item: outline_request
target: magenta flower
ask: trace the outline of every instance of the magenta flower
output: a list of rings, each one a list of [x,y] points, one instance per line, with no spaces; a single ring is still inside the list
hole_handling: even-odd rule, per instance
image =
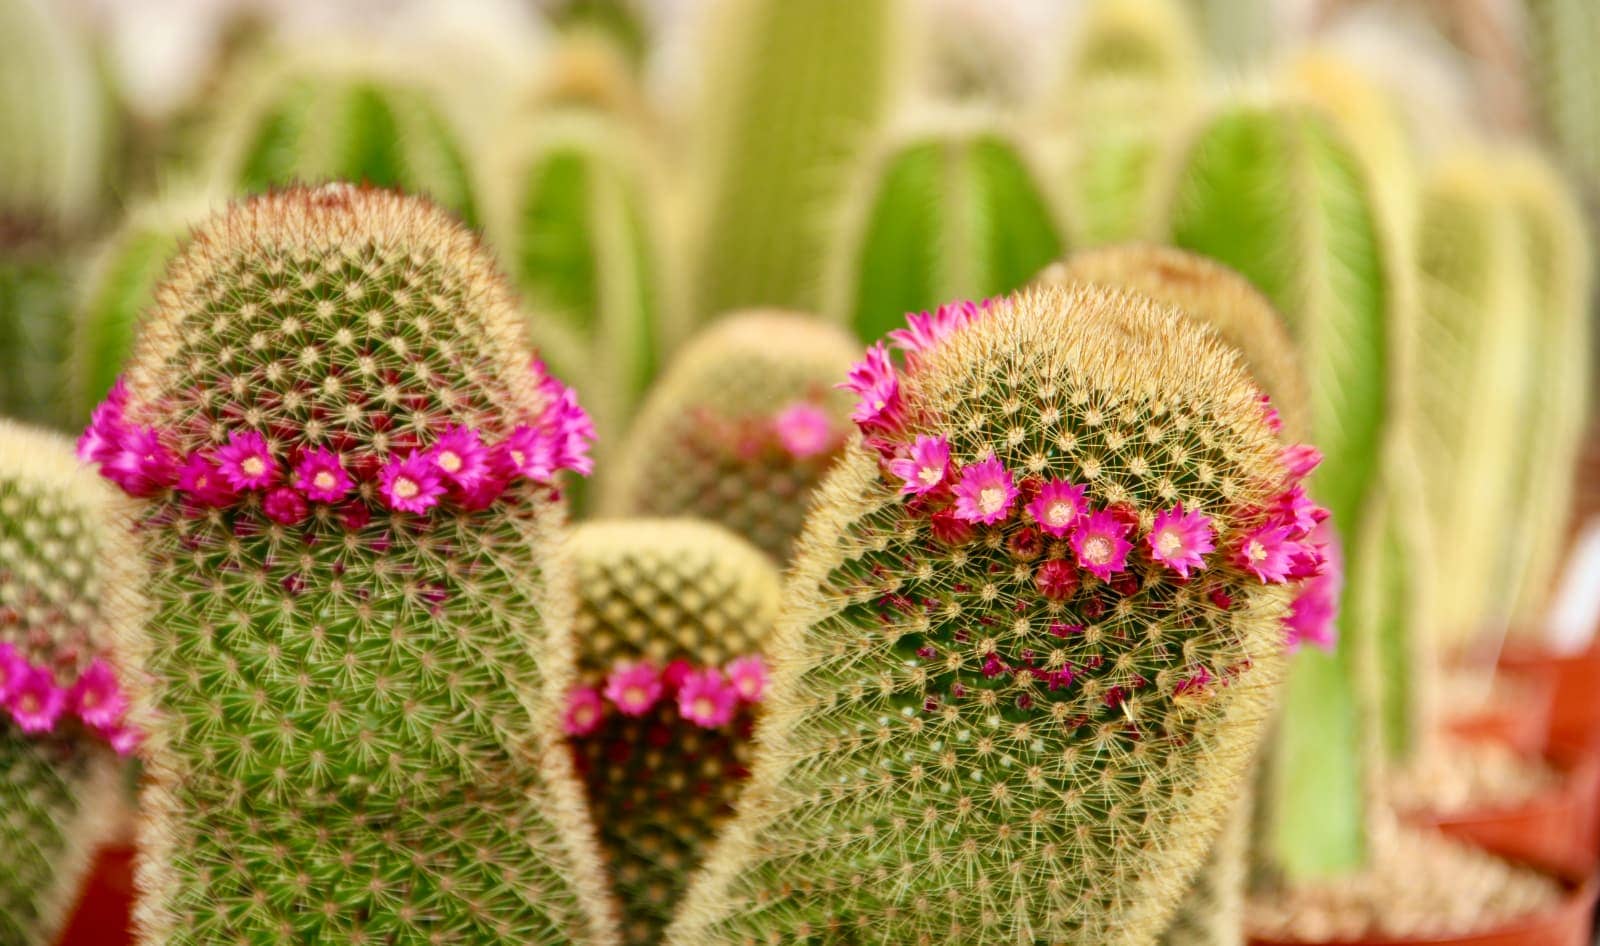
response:
[[[739,697],[738,693],[723,677],[721,671],[714,667],[692,672],[685,678],[678,691],[678,708],[683,717],[704,728],[711,729],[725,725],[732,719]]]
[[[87,463],[104,464],[114,456],[126,430],[122,403],[109,398],[92,409],[90,422],[77,442],[76,453],[79,459]]]
[[[1208,517],[1196,510],[1186,511],[1180,503],[1171,509],[1157,514],[1147,540],[1153,558],[1171,568],[1184,578],[1188,578],[1191,568],[1204,568],[1203,555],[1214,550],[1213,537],[1214,533]]]
[[[112,454],[102,465],[102,474],[130,495],[138,497],[147,497],[176,484],[178,477],[178,456],[161,443],[158,433],[153,428],[139,428],[124,428]]]
[[[1260,400],[1265,421],[1269,429],[1274,433],[1280,432],[1282,428],[1282,422],[1280,413],[1272,402],[1270,396],[1262,393]]]
[[[988,311],[993,300],[986,300],[981,303],[966,301],[953,302],[940,306],[931,314],[927,312],[911,313],[906,316],[907,328],[889,331],[889,337],[895,346],[913,356],[926,353],[937,347],[952,334],[977,320]]]
[[[769,681],[768,673],[763,659],[757,654],[738,658],[728,663],[725,669],[728,679],[740,700],[749,703],[758,703],[764,694]]]
[[[898,376],[884,344],[880,341],[867,350],[864,360],[852,367],[845,382],[837,386],[851,391],[859,396],[851,418],[864,429],[893,429],[898,425],[900,409],[900,394]]]
[[[178,487],[195,502],[205,506],[221,507],[231,504],[238,496],[223,476],[217,464],[200,451],[188,456],[178,473]]]
[[[773,422],[774,430],[781,444],[790,455],[798,459],[803,459],[825,453],[832,447],[834,437],[829,417],[819,406],[806,402],[797,402],[786,407],[776,415]]]
[[[592,421],[578,402],[576,392],[549,374],[542,362],[536,359],[531,366],[541,392],[547,399],[547,405],[538,425],[553,441],[553,470],[569,469],[586,476],[592,472],[593,464],[589,454],[590,445],[596,436]],[[542,481],[548,482],[550,477],[545,477]]]
[[[267,493],[263,502],[263,512],[272,521],[285,525],[294,525],[304,520],[309,513],[309,507],[304,497],[298,492],[288,487],[277,487]]]
[[[456,425],[447,428],[429,452],[435,466],[444,478],[464,492],[471,493],[489,474],[489,453],[476,432],[463,426]]]
[[[950,453],[948,440],[944,436],[918,435],[909,456],[895,459],[889,464],[890,472],[904,480],[901,494],[924,494],[936,488],[945,481],[949,471]]]
[[[216,449],[215,458],[222,475],[232,488],[240,491],[262,489],[273,484],[278,477],[279,470],[264,437],[256,431],[234,431],[225,445]]]
[[[1308,498],[1303,485],[1296,483],[1274,500],[1270,510],[1278,522],[1289,527],[1292,538],[1298,538],[1307,535],[1327,516],[1327,512]]]
[[[47,668],[29,665],[20,677],[6,701],[6,705],[18,727],[26,733],[35,734],[51,731],[67,707],[67,693],[56,685],[53,675]]]
[[[355,483],[345,470],[338,454],[326,448],[317,448],[303,453],[294,471],[294,484],[307,499],[318,502],[333,503],[341,500],[348,495]]]
[[[579,737],[589,735],[599,727],[604,712],[600,694],[593,687],[580,687],[571,691],[568,696],[567,705],[563,718],[563,729],[567,735]]]
[[[111,748],[121,757],[125,758],[133,755],[143,740],[142,734],[132,726],[120,725],[109,732],[104,734]]]
[[[1263,582],[1281,583],[1287,580],[1293,567],[1296,553],[1301,551],[1299,544],[1290,539],[1291,527],[1281,524],[1270,522],[1259,527],[1245,537],[1234,557],[1236,564],[1252,572]]]
[[[21,683],[30,668],[30,664],[20,651],[10,642],[0,642],[0,703],[6,701]]]
[[[1343,580],[1341,555],[1337,540],[1330,529],[1324,527],[1318,530],[1318,556],[1324,563],[1320,571],[1301,585],[1284,622],[1287,633],[1287,642],[1291,651],[1307,643],[1325,650],[1332,650],[1337,642],[1337,618]]]
[[[1295,444],[1284,448],[1281,454],[1281,458],[1291,477],[1298,479],[1303,479],[1310,475],[1322,462],[1324,456],[1315,447],[1305,444]]]
[[[1079,582],[1075,569],[1067,562],[1059,559],[1053,559],[1041,565],[1035,572],[1035,581],[1039,591],[1045,598],[1058,601],[1068,598],[1076,589]]]
[[[1103,580],[1109,580],[1113,574],[1125,570],[1127,554],[1133,547],[1126,537],[1132,526],[1109,510],[1102,510],[1077,517],[1070,533],[1069,542],[1081,567]]]
[[[493,455],[503,477],[524,476],[537,482],[551,483],[559,469],[559,447],[552,436],[538,429],[525,425],[518,425],[506,439],[496,446]]]
[[[956,499],[954,508],[956,516],[968,522],[992,523],[1005,519],[1019,494],[1010,473],[991,452],[985,459],[964,469],[960,480],[954,488]]]
[[[430,457],[412,449],[405,458],[392,457],[381,471],[380,492],[389,508],[397,511],[421,514],[436,504],[446,490]]]
[[[1056,537],[1063,537],[1077,518],[1089,510],[1085,496],[1087,487],[1073,484],[1063,479],[1051,479],[1043,484],[1037,495],[1026,508],[1043,530]]]
[[[649,711],[662,696],[663,686],[661,676],[655,667],[647,661],[617,664],[607,679],[603,695],[625,715],[637,717]]]
[[[102,659],[97,657],[92,660],[79,677],[69,693],[72,710],[85,724],[100,732],[109,733],[119,725],[127,708],[127,700],[110,666]]]

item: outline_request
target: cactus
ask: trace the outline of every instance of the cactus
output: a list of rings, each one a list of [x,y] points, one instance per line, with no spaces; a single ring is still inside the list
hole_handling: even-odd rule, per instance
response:
[[[685,346],[641,408],[621,454],[602,483],[604,511],[610,515],[653,517],[689,515],[716,522],[746,539],[780,563],[788,560],[811,494],[839,452],[848,424],[850,397],[832,387],[846,372],[858,346],[844,331],[799,314],[752,312],[730,315]]]
[[[1567,164],[1580,176],[1591,199],[1600,199],[1600,90],[1600,65],[1593,52],[1600,44],[1600,9],[1586,0],[1527,0],[1527,64],[1544,125],[1562,151]]]
[[[927,116],[892,134],[865,161],[848,196],[843,233],[830,252],[826,311],[865,338],[879,337],[899,323],[907,312],[930,310],[946,299],[985,297],[1015,290],[1065,250],[1058,214],[1021,139],[974,113],[955,112]]]
[[[149,621],[118,642],[135,666],[134,719],[148,735],[137,922],[142,942],[198,945],[295,942],[593,944],[616,942],[594,840],[560,729],[561,701],[572,679],[571,599],[556,471],[587,468],[587,423],[571,394],[531,362],[523,322],[489,255],[469,232],[422,199],[339,184],[249,198],[203,225],[171,267],[138,331],[126,380],[97,411],[79,449],[130,496],[133,549],[148,568]]]
[[[689,875],[728,814],[748,772],[751,705],[761,698],[766,675],[760,654],[777,619],[780,579],[777,569],[759,550],[714,524],[681,519],[600,521],[579,526],[570,539],[578,577],[579,688],[569,697],[568,728],[622,906],[625,942],[643,944],[658,943]],[[601,696],[624,691],[607,683],[641,675],[648,682],[659,682],[662,691],[650,703],[603,703]],[[716,683],[711,716],[683,709],[702,683]]]
[[[120,787],[119,766],[107,740],[124,753],[133,747],[133,733],[122,725],[123,695],[103,655],[110,624],[119,614],[104,591],[110,581],[126,579],[120,563],[101,561],[101,530],[110,497],[103,485],[77,465],[69,441],[7,421],[0,421],[0,861],[0,946],[41,946],[53,942],[71,907],[96,845],[115,831]]]
[[[1275,508],[1297,482],[1252,382],[1210,330],[1141,296],[1100,287],[1033,289],[987,307],[948,307],[894,335],[907,360],[898,368],[882,342],[850,374],[863,438],[854,440],[817,498],[787,586],[753,772],[735,818],[690,888],[668,940],[673,946],[794,943],[1151,943],[1165,925],[1246,775],[1279,674],[1291,576],[1320,572],[1320,551]]]
[[[349,181],[425,195],[474,226],[478,220],[478,203],[461,128],[443,106],[446,95],[418,77],[412,65],[389,61],[381,56],[319,49],[316,55],[263,54],[253,69],[244,69],[225,97],[212,144],[212,181],[219,192],[259,192],[300,182]]]
[[[1299,352],[1308,387],[1311,435],[1328,459],[1312,483],[1315,494],[1330,509],[1333,528],[1365,549],[1370,501],[1378,485],[1393,401],[1390,383],[1394,357],[1390,326],[1408,318],[1390,219],[1376,196],[1372,167],[1323,113],[1304,104],[1269,102],[1227,104],[1202,122],[1176,157],[1164,199],[1167,232],[1175,245],[1206,255],[1239,271],[1282,313]],[[1369,710],[1360,666],[1366,628],[1356,628],[1350,619],[1333,653],[1305,649],[1293,660],[1275,740],[1270,785],[1261,802],[1272,812],[1260,849],[1275,868],[1294,878],[1358,868],[1365,856],[1365,718]],[[1351,574],[1366,574],[1355,561]]]
[[[695,219],[689,224],[691,316],[700,321],[734,309],[764,306],[816,309],[831,218],[855,158],[898,96],[907,66],[903,40],[911,34],[904,0],[718,0],[706,9],[708,46],[700,61],[716,64],[715,76],[703,80],[693,139],[702,146],[694,158]]]
[[[1159,946],[1243,946],[1246,941],[1244,927],[1246,880],[1249,851],[1250,797],[1246,794],[1227,817],[1222,830],[1168,926],[1159,939]]]

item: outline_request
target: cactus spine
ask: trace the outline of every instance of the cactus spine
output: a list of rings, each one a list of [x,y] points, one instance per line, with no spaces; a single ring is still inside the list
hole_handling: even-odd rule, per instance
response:
[[[1042,184],[1035,161],[1016,136],[971,113],[932,115],[889,137],[865,163],[849,195],[844,233],[831,251],[827,311],[866,338],[877,338],[902,322],[905,313],[928,310],[951,298],[982,298],[1015,290],[1065,250],[1057,211]]]
[[[777,569],[758,549],[716,525],[684,519],[595,521],[578,527],[570,539],[580,587],[577,628],[580,689],[569,704],[569,731],[622,906],[626,943],[658,943],[689,876],[728,814],[749,769],[750,704],[761,698],[765,672],[760,656],[777,618],[780,580]],[[598,707],[606,679],[642,663],[659,672],[664,691],[648,706]],[[687,717],[682,706],[696,694],[685,690],[685,677],[692,672],[733,691],[726,719]]]
[[[690,516],[717,522],[757,546],[778,562],[787,562],[811,493],[839,453],[848,424],[850,397],[833,386],[845,373],[859,346],[843,331],[806,316],[773,312],[750,312],[728,316],[685,346],[640,409],[623,451],[603,484],[606,514],[647,517]]]
[[[762,306],[816,309],[831,219],[853,160],[892,106],[902,82],[904,37],[911,35],[903,0],[720,0],[707,6],[709,47],[701,61],[716,64],[715,75],[703,78],[694,138],[705,150],[695,157],[695,209],[689,232],[692,315],[700,321],[734,309]]]
[[[1254,384],[1209,330],[1140,296],[1096,287],[1029,290],[1000,303],[916,317],[895,339],[908,353],[900,369],[880,343],[850,375],[862,431],[821,490],[785,591],[785,614],[774,641],[774,681],[758,731],[755,767],[737,816],[690,889],[669,944],[893,943],[1152,943],[1167,921],[1246,774],[1280,667],[1288,589],[1236,564],[1262,561],[1263,511],[1291,481]],[[1199,569],[1174,583],[1179,563]]]
[[[585,468],[586,424],[569,391],[530,366],[525,329],[503,280],[473,235],[423,200],[346,184],[249,198],[201,227],[169,271],[139,329],[126,383],[97,412],[80,448],[129,494],[136,554],[149,566],[150,621],[120,642],[139,668],[136,719],[150,735],[137,923],[142,943],[203,945],[311,942],[602,944],[616,942],[593,837],[559,726],[560,703],[572,677],[570,566],[560,550],[563,509],[552,484],[557,469]]]
[[[93,717],[107,736],[120,724],[120,690],[96,691],[114,696],[101,706],[113,714],[102,718],[85,711],[79,682],[106,644],[107,625],[118,615],[104,594],[108,582],[127,577],[107,572],[119,563],[102,561],[101,527],[108,508],[109,492],[90,474],[79,468],[68,441],[6,421],[0,421],[0,774],[0,938],[0,946],[43,946],[53,941],[73,903],[96,844],[114,831],[121,783],[115,756],[80,718]],[[30,686],[28,676],[42,674],[43,690]]]

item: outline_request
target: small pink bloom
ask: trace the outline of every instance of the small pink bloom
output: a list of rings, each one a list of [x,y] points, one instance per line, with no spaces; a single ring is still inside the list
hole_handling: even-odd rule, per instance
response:
[[[95,658],[81,674],[70,692],[70,700],[73,711],[85,724],[98,731],[109,733],[119,725],[127,708],[127,700],[110,666],[102,658]]]
[[[759,702],[764,693],[769,681],[768,673],[764,662],[760,656],[751,655],[735,659],[726,665],[726,674],[734,690],[740,699],[749,703]]]
[[[371,509],[362,502],[356,501],[342,505],[339,510],[341,521],[346,529],[355,532],[362,530],[370,523],[372,516]]]
[[[992,452],[985,459],[965,468],[954,490],[956,498],[955,509],[957,517],[969,522],[993,523],[1005,519],[1019,494],[1011,474]]]
[[[774,429],[785,450],[798,460],[828,452],[835,439],[827,412],[814,404],[807,402],[797,402],[783,409],[774,419]]]
[[[894,429],[898,427],[901,406],[898,376],[884,344],[880,341],[868,349],[865,358],[850,369],[847,381],[838,386],[858,394],[858,401],[851,418],[864,429]]]
[[[678,708],[683,717],[704,728],[711,729],[726,725],[732,718],[740,697],[734,687],[729,685],[718,668],[708,668],[690,673],[678,690]]]
[[[918,435],[909,456],[895,459],[889,464],[890,472],[903,480],[902,494],[919,494],[926,493],[936,488],[945,481],[949,471],[950,453],[948,440],[943,436]]]
[[[541,361],[535,360],[532,366],[532,372],[538,380],[538,387],[548,400],[538,426],[551,438],[553,445],[553,470],[568,469],[585,476],[592,472],[593,464],[589,454],[589,448],[596,435],[592,420],[580,405],[575,391],[550,375]]]
[[[254,430],[232,432],[227,444],[216,449],[215,458],[222,475],[232,488],[239,491],[261,489],[273,484],[279,475],[278,467],[263,436]]]
[[[1300,480],[1308,476],[1319,466],[1323,459],[1321,452],[1314,447],[1306,444],[1296,444],[1284,448],[1281,454],[1281,458],[1290,476]]]
[[[1157,514],[1147,541],[1153,558],[1169,567],[1185,578],[1189,578],[1190,568],[1204,568],[1203,555],[1214,550],[1213,530],[1208,517],[1196,510],[1186,511],[1181,503],[1170,509]]]
[[[389,508],[398,511],[421,514],[437,504],[445,489],[430,458],[413,449],[404,459],[394,457],[381,469],[380,492]]]
[[[667,693],[675,694],[687,678],[695,669],[694,665],[684,658],[674,658],[663,670],[661,676],[663,684]]]
[[[76,451],[78,458],[87,463],[103,464],[114,456],[126,430],[122,404],[109,398],[92,409],[90,422],[77,442]]]
[[[263,502],[263,512],[272,521],[285,525],[294,525],[304,520],[309,513],[309,507],[300,493],[288,487],[277,487],[267,493]]]
[[[1126,558],[1133,545],[1125,538],[1132,527],[1109,509],[1078,516],[1068,538],[1080,566],[1103,580],[1109,580],[1114,573],[1122,571],[1126,566]]]
[[[67,693],[56,685],[53,675],[46,667],[28,666],[6,701],[6,705],[18,727],[27,733],[34,734],[51,731],[67,707]]]
[[[111,748],[121,757],[125,758],[133,755],[143,741],[142,735],[136,728],[126,725],[119,725],[105,735]]]
[[[656,668],[646,660],[633,663],[623,663],[616,666],[607,679],[603,695],[625,715],[637,717],[649,711],[661,697],[663,690],[663,682]]]
[[[1270,511],[1279,523],[1289,527],[1291,537],[1299,538],[1309,534],[1327,513],[1308,498],[1303,485],[1296,483],[1274,500]]]
[[[491,468],[470,490],[463,490],[459,493],[458,501],[462,509],[469,512],[480,511],[489,507],[505,492],[509,482],[491,453]]]
[[[1287,642],[1291,652],[1306,643],[1330,651],[1337,643],[1337,619],[1343,580],[1342,559],[1336,537],[1325,527],[1319,531],[1319,555],[1325,563],[1319,572],[1301,585],[1284,622],[1287,633]]]
[[[946,545],[959,545],[968,541],[972,534],[972,526],[961,518],[953,507],[947,507],[933,514],[929,520],[932,533],[937,540]]]
[[[969,301],[959,301],[940,306],[931,314],[927,312],[911,313],[906,316],[907,328],[889,331],[889,337],[895,346],[913,356],[927,353],[937,347],[947,338],[962,328],[980,319],[988,310],[993,300],[986,300],[980,303]]]
[[[604,712],[600,694],[592,687],[579,687],[569,693],[563,720],[563,730],[570,736],[587,736],[599,727]]]
[[[1042,485],[1037,495],[1027,506],[1027,510],[1043,530],[1056,537],[1064,536],[1075,520],[1089,510],[1085,497],[1087,487],[1073,484],[1063,479],[1051,479]]]
[[[1260,400],[1265,420],[1270,430],[1274,433],[1280,432],[1282,428],[1281,416],[1269,396],[1262,394]]]
[[[451,426],[445,430],[429,452],[435,466],[444,478],[464,492],[472,492],[489,474],[489,453],[476,432],[463,426]]]
[[[1270,522],[1259,527],[1245,537],[1234,557],[1236,564],[1252,572],[1263,582],[1281,583],[1287,580],[1294,563],[1294,555],[1301,550],[1298,544],[1290,539],[1291,530],[1289,526]]]
[[[195,452],[188,457],[178,472],[178,487],[195,502],[203,506],[222,507],[229,505],[237,498],[237,494],[223,476],[217,464],[207,457],[204,452]]]
[[[1068,598],[1076,589],[1079,583],[1076,571],[1069,563],[1058,559],[1052,559],[1039,567],[1035,573],[1035,581],[1039,591],[1045,598],[1058,601]]]
[[[551,435],[528,425],[519,425],[493,451],[495,463],[503,477],[524,476],[537,482],[551,483],[559,469],[559,446]]]
[[[146,428],[124,428],[112,454],[102,465],[102,474],[130,495],[138,497],[147,497],[176,484],[178,477],[178,457],[162,443],[155,429]]]
[[[344,468],[338,454],[326,448],[318,448],[304,453],[295,468],[295,485],[309,500],[327,503],[338,502],[348,495],[355,484]]]
[[[30,668],[28,661],[14,645],[8,642],[0,642],[0,703],[4,703],[19,686]]]

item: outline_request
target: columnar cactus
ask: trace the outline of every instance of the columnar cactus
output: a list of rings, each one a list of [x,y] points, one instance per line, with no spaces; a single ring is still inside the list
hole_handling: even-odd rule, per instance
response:
[[[1527,62],[1544,122],[1564,152],[1568,164],[1583,177],[1591,198],[1600,196],[1600,63],[1592,53],[1600,41],[1600,8],[1583,0],[1531,0],[1525,5],[1528,19]]]
[[[658,943],[689,876],[729,813],[748,772],[753,705],[761,699],[767,678],[762,653],[778,614],[780,578],[776,567],[758,549],[716,525],[685,519],[595,521],[577,528],[570,539],[578,577],[579,687],[570,693],[566,721],[622,907],[626,943]]]
[[[315,54],[263,56],[254,69],[244,70],[224,101],[211,149],[213,183],[220,192],[259,192],[300,182],[348,181],[424,194],[472,225],[478,220],[477,198],[459,123],[443,107],[445,95],[422,78],[414,67],[368,54],[320,49]]]
[[[419,198],[330,184],[248,199],[202,226],[169,270],[139,331],[126,380],[98,410],[79,448],[125,491],[152,607],[144,631],[121,642],[137,667],[134,718],[149,735],[138,918],[141,943],[202,945],[311,942],[604,944],[616,941],[593,838],[560,727],[561,702],[573,678],[572,601],[555,480],[559,469],[587,469],[588,423],[571,394],[534,364],[522,320],[489,255],[468,231]]]
[[[111,496],[93,475],[79,468],[69,441],[6,421],[0,421],[0,864],[0,946],[43,946],[53,941],[73,903],[96,844],[115,830],[121,785],[115,751],[131,752],[137,737],[122,719],[126,701],[105,654],[109,624],[122,614],[110,603],[106,583],[124,576],[107,572],[121,563],[101,561],[101,532]]]
[[[667,941],[675,946],[795,943],[1152,943],[1166,923],[1247,774],[1280,668],[1291,581],[1320,572],[1321,552],[1308,535],[1317,510],[1296,497],[1303,466],[1275,438],[1257,386],[1209,330],[1146,297],[1098,287],[1032,289],[987,307],[949,307],[894,334],[904,365],[880,342],[850,376],[861,431],[821,490],[788,581],[753,773],[735,818],[690,889]]]
[[[691,516],[716,522],[748,540],[779,562],[787,561],[812,492],[839,453],[847,431],[851,399],[833,386],[846,372],[859,347],[844,331],[803,315],[767,311],[732,314],[686,345],[643,404],[620,457],[611,465],[603,484],[603,510],[610,515],[650,517]]]
[[[853,161],[897,98],[909,68],[903,42],[911,33],[904,0],[719,0],[706,6],[708,43],[700,61],[715,64],[715,74],[701,81],[693,138],[703,150],[694,156],[694,219],[689,223],[691,314],[700,321],[734,309],[761,306],[815,308],[830,222]]]
[[[877,338],[900,323],[907,312],[930,310],[950,298],[980,298],[1015,290],[1064,251],[1063,227],[1035,160],[1018,137],[977,114],[957,113],[928,115],[891,134],[864,161],[846,198],[843,231],[830,251],[826,311],[854,329],[861,338]]]

